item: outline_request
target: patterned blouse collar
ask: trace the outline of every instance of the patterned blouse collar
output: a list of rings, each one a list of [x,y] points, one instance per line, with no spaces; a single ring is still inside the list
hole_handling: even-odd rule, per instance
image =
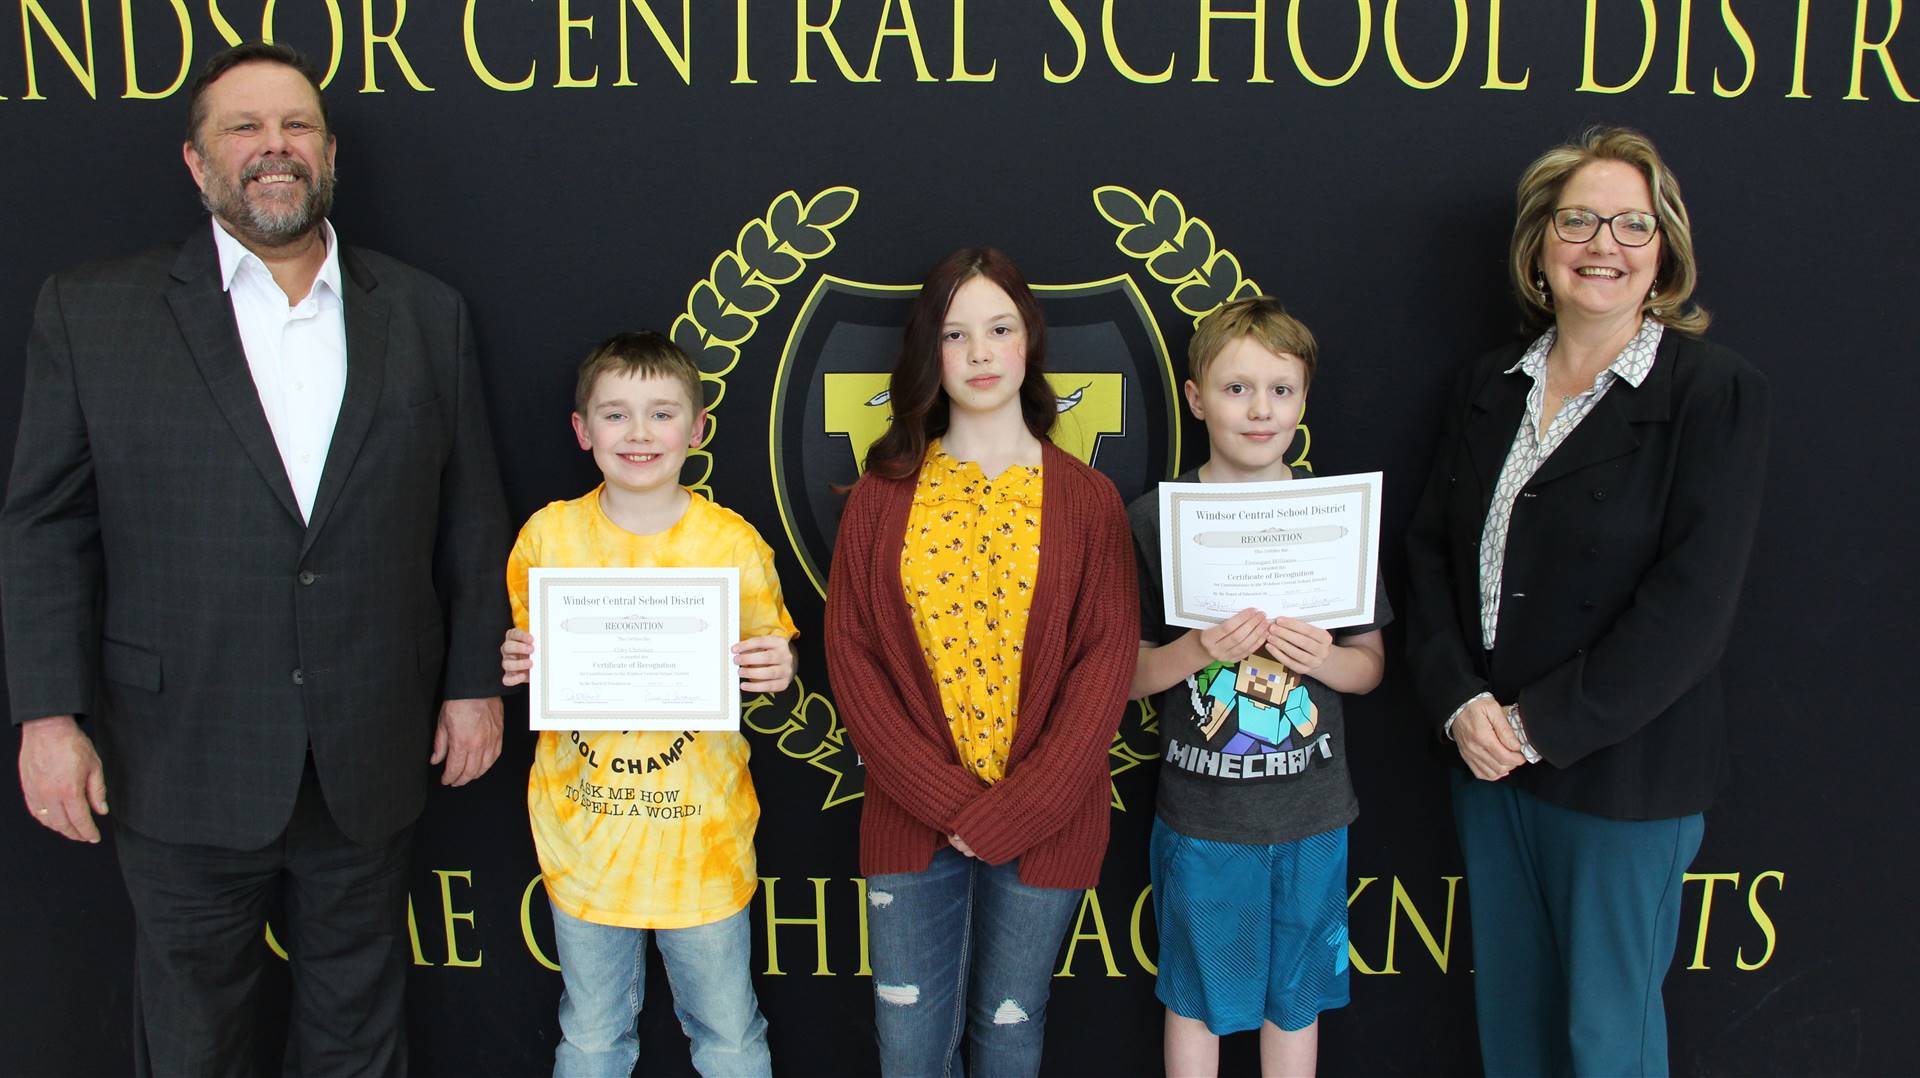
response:
[[[1012,465],[991,480],[987,479],[976,462],[958,460],[946,452],[940,440],[935,438],[929,445],[916,485],[913,499],[916,504],[963,501],[980,504],[1014,501],[1029,505],[1040,504],[1042,470],[1039,466]]]
[[[1644,316],[1640,328],[1602,375],[1609,372],[1636,388],[1641,385],[1654,364],[1657,349],[1664,332],[1664,324],[1650,316]],[[1557,327],[1549,327],[1505,373],[1524,372],[1538,383],[1546,377],[1546,357],[1557,337]]]

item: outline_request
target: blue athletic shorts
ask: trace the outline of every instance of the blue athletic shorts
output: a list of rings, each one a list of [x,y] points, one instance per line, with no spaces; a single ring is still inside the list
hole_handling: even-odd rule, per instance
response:
[[[1215,1035],[1257,1029],[1267,1020],[1288,1031],[1307,1028],[1321,1012],[1348,1004],[1347,828],[1342,827],[1290,843],[1253,845],[1212,841],[1180,835],[1156,817],[1151,839],[1151,872],[1159,945],[1156,997],[1176,1014],[1202,1021]]]

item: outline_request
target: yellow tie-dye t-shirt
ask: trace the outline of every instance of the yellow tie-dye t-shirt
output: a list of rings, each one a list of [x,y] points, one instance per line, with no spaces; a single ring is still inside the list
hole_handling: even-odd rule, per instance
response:
[[[935,441],[929,448],[917,480],[902,547],[900,576],[922,653],[934,677],[960,761],[970,771],[991,784],[1003,777],[1017,724],[1022,648],[1039,556],[1042,474],[1038,466],[1013,465],[989,481],[976,463],[956,461]]]
[[[680,928],[712,923],[744,909],[758,885],[753,839],[760,809],[748,769],[749,746],[741,734],[729,732],[540,732],[527,787],[530,823],[550,901],[568,914],[594,923],[637,928]],[[740,572],[741,636],[797,635],[783,603],[771,550],[744,518],[690,491],[691,503],[675,526],[654,535],[635,535],[606,517],[598,488],[581,498],[551,503],[531,517],[521,531],[508,562],[507,579],[516,626],[528,627],[528,569],[538,567],[737,567]]]

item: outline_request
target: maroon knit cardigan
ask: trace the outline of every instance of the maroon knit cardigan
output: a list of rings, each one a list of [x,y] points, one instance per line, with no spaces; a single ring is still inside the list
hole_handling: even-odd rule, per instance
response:
[[[1109,749],[1127,701],[1140,635],[1135,572],[1124,508],[1110,480],[1050,443],[1044,443],[1040,555],[1022,654],[1018,720],[1004,778],[989,786],[960,764],[936,686],[920,649],[900,580],[900,553],[917,480],[864,476],[852,490],[842,515],[827,593],[825,635],[828,669],[842,720],[867,768],[859,864],[864,874],[925,870],[935,851],[957,833],[982,860],[997,865],[1019,858],[1021,881],[1034,886],[1081,888],[1097,884],[1109,832]]]

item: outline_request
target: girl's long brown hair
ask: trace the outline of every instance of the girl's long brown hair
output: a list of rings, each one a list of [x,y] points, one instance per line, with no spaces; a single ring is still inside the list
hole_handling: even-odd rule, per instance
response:
[[[866,472],[897,480],[917,473],[931,440],[949,428],[949,401],[942,387],[941,332],[952,297],[960,286],[974,277],[983,277],[1001,288],[1011,299],[1024,324],[1027,364],[1019,396],[1025,426],[1038,438],[1046,440],[1057,418],[1056,399],[1043,374],[1046,348],[1044,320],[1037,301],[1021,272],[1005,254],[994,248],[967,248],[956,250],[931,269],[915,301],[904,334],[902,346],[889,380],[890,427],[867,451]]]

